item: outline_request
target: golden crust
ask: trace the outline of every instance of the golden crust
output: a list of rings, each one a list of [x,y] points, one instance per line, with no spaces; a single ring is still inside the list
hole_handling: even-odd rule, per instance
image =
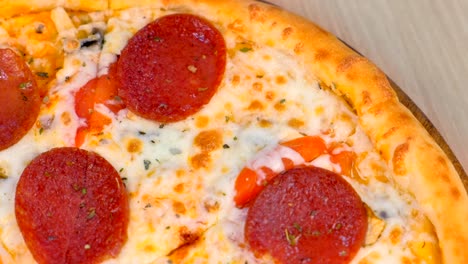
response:
[[[435,226],[445,263],[468,263],[468,251],[464,250],[468,241],[468,195],[453,165],[429,134],[410,112],[401,104],[386,77],[376,66],[350,49],[333,36],[309,21],[269,5],[251,1],[223,0],[136,0],[132,1],[120,0],[105,1],[101,0],[62,1],[46,0],[0,0],[0,16],[7,17],[26,12],[49,9],[58,6],[86,10],[119,9],[134,6],[153,5],[168,9],[197,10],[211,20],[227,28],[241,32],[247,38],[291,52],[309,71],[321,81],[333,87],[355,110],[364,129],[393,172],[395,181],[404,189],[413,194],[424,212]]]

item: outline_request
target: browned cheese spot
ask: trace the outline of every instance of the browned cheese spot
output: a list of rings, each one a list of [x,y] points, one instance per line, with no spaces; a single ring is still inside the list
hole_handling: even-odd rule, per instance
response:
[[[397,147],[396,148],[394,152],[392,161],[393,163],[393,169],[395,174],[400,176],[406,174],[407,172],[405,164],[405,157],[409,149],[409,144],[410,143],[406,142],[402,144],[401,144]]]
[[[195,120],[195,124],[197,128],[205,128],[209,123],[209,117],[205,116],[198,116]]]
[[[264,119],[260,119],[258,122],[259,126],[263,128],[266,128],[271,127],[272,124],[271,121]]]
[[[238,75],[234,75],[231,81],[231,82],[233,86],[237,86],[240,82],[240,76]]]
[[[142,143],[139,139],[133,138],[128,141],[126,145],[127,151],[130,153],[138,153],[142,151]]]
[[[200,132],[195,138],[194,141],[194,145],[199,147],[201,150],[201,152],[191,157],[190,161],[191,165],[194,169],[207,168],[211,164],[211,159],[210,152],[220,148],[223,142],[222,136],[220,132],[216,130],[209,130]]]
[[[233,31],[239,32],[243,32],[245,30],[243,22],[239,19],[235,19],[233,22],[229,23],[227,27],[229,29]]]
[[[187,227],[183,226],[179,228],[179,237],[182,243],[185,245],[193,243],[197,240],[199,239],[202,234],[202,230],[190,231]]]
[[[293,118],[288,121],[288,126],[293,127],[291,128],[295,128],[297,129],[304,126],[305,125],[304,121],[301,120],[296,118]]]
[[[322,115],[324,112],[324,108],[323,106],[319,106],[315,108],[315,114],[318,115]]]
[[[220,204],[219,206],[219,202],[210,200],[208,200],[204,202],[204,207],[206,211],[212,213],[210,212],[215,212],[219,210]]]
[[[390,233],[390,235],[389,237],[392,244],[396,245],[400,243],[401,243],[402,231],[399,227],[395,227]]]
[[[61,120],[64,125],[68,126],[70,124],[71,120],[70,113],[68,112],[63,112],[61,116]]]
[[[256,91],[261,92],[263,88],[263,84],[259,82],[254,82],[252,85],[252,89]]]
[[[265,99],[268,99],[266,100],[271,101],[275,99],[275,93],[272,91],[267,91],[265,94]]]
[[[184,203],[183,203],[179,201],[173,201],[173,204],[172,204],[174,212],[178,214],[183,215],[186,213],[186,209]]]
[[[177,171],[176,169],[176,175],[179,179],[180,178],[186,175],[186,171],[182,169],[178,169]]]
[[[222,136],[220,132],[216,130],[208,130],[200,132],[195,138],[194,141],[194,145],[198,147],[203,151],[201,152],[210,152],[214,150],[219,149],[222,145],[223,141],[222,140]]]
[[[156,251],[155,247],[151,244],[146,244],[144,247],[144,251],[147,252],[152,253],[150,252],[154,252]]]
[[[255,101],[252,101],[248,107],[248,110],[253,111],[260,111],[264,109],[264,108],[263,104],[259,101],[257,100],[253,100]]]
[[[413,264],[413,262],[408,257],[404,256],[402,256],[401,259],[401,263],[404,264]]]
[[[207,168],[211,162],[211,158],[209,154],[209,153],[202,152],[193,156],[192,157],[190,161],[191,161],[191,166],[195,169]]]
[[[280,102],[275,103],[274,107],[277,111],[281,112],[286,110],[286,106],[283,102],[279,101]]]
[[[152,223],[151,221],[147,223],[148,230],[150,233],[154,233],[156,230],[154,226],[153,221]]]
[[[287,79],[284,76],[280,75],[276,77],[275,82],[279,85],[283,85],[287,83]]]
[[[177,193],[183,193],[185,188],[184,185],[184,183],[180,183],[176,185],[173,188],[173,190]]]
[[[286,40],[293,32],[294,31],[293,28],[289,27],[285,27],[287,28],[284,28],[282,32],[282,36],[283,40]]]
[[[389,181],[389,180],[386,176],[382,167],[376,164],[372,163],[371,166],[373,172],[374,170],[374,178],[378,181],[385,183],[388,183]]]
[[[200,238],[202,234],[202,230],[191,231],[185,226],[181,226],[178,231],[179,235],[179,238],[181,242],[179,246],[175,249],[171,251],[168,255],[174,263],[181,263],[183,259],[187,256],[191,247],[196,245]]]

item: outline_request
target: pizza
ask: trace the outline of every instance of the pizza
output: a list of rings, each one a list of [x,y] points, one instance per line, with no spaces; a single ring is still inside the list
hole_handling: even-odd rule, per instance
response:
[[[0,11],[0,263],[468,263],[468,195],[452,163],[420,123],[400,102],[385,75],[369,61],[311,22],[273,6],[256,1],[164,0],[96,0],[92,1],[4,0]]]

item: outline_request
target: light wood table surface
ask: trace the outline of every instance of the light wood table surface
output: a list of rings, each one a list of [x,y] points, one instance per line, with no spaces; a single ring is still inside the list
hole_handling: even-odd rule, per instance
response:
[[[380,68],[401,88],[426,115],[446,141],[466,171],[468,170],[468,1],[464,0],[318,0],[270,0],[270,2],[309,19],[335,35],[375,63]]]

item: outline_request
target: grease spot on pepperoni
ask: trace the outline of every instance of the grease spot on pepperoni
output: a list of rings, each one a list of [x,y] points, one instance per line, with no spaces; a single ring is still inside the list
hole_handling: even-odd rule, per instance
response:
[[[340,176],[330,171],[313,167],[302,167],[289,170],[279,175],[261,192],[252,205],[249,210],[245,227],[245,237],[253,251],[260,254],[269,253],[281,263],[349,263],[363,244],[367,228],[367,217],[365,207],[354,189]]]
[[[0,150],[8,148],[18,142],[29,130],[34,124],[38,116],[41,102],[38,88],[33,74],[21,57],[10,49],[0,49],[0,141]]]
[[[220,32],[209,22],[200,17],[187,14],[175,14],[162,17],[147,25],[132,37],[122,52],[117,64],[114,74],[119,84],[119,94],[129,109],[142,117],[161,122],[173,122],[182,120],[195,113],[208,103],[217,90],[225,70],[226,58],[226,48],[224,40]]]
[[[16,188],[15,208],[16,218],[23,237],[30,251],[38,263],[96,263],[117,255],[120,251],[127,238],[127,229],[129,218],[128,197],[124,186],[117,171],[103,158],[97,154],[76,148],[57,148],[41,154],[30,163],[23,172]]]

